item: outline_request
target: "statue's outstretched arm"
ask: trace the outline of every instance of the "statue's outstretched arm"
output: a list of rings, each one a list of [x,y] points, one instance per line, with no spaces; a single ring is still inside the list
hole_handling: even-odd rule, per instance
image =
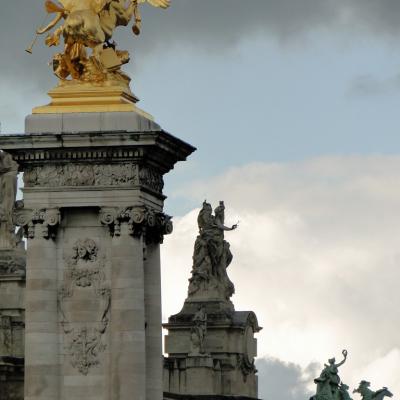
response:
[[[218,228],[224,231],[231,231],[237,229],[237,224],[233,225],[231,226],[233,227],[228,227],[218,222],[217,221],[216,225]]]
[[[347,350],[343,350],[342,353],[344,357],[344,358],[340,363],[336,364],[336,367],[339,367],[345,363],[347,358]]]

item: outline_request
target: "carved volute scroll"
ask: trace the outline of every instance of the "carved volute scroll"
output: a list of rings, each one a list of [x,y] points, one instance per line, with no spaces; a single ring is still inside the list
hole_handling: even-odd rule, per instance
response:
[[[129,234],[134,237],[144,237],[147,243],[162,243],[164,235],[172,233],[173,229],[172,218],[162,213],[150,209],[144,206],[138,206],[120,209],[107,207],[100,208],[100,220],[102,224],[108,226],[112,236],[121,236],[121,224],[127,224]]]
[[[30,239],[34,239],[36,237],[41,237],[47,239],[53,239],[56,237],[57,229],[61,219],[59,208],[38,209],[34,210],[22,208],[20,205],[14,213],[14,219],[15,225],[19,226],[23,229],[25,236]]]
[[[100,364],[100,355],[106,348],[104,336],[109,326],[111,298],[111,290],[106,281],[105,264],[104,257],[100,256],[97,243],[91,239],[81,239],[76,242],[73,248],[73,256],[67,260],[63,284],[59,290],[59,310],[65,339],[64,344],[72,366],[78,370],[82,375],[87,375],[91,368]],[[96,305],[97,310],[80,310],[94,317],[91,321],[79,319],[74,312],[77,303]]]

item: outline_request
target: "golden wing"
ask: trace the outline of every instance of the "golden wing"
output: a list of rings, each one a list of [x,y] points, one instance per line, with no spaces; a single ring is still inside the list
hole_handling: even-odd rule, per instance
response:
[[[160,7],[165,9],[169,7],[171,3],[171,0],[138,0],[138,3],[142,3],[147,2],[151,5],[155,7]]]

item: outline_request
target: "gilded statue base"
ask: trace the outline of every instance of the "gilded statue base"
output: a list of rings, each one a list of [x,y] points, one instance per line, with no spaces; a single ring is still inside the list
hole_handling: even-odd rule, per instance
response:
[[[97,85],[86,83],[68,84],[59,85],[48,92],[51,99],[51,103],[44,106],[35,107],[32,111],[33,114],[48,114],[71,113],[111,112],[135,112],[151,120],[155,119],[149,114],[137,107],[136,104],[139,100],[129,89],[121,85],[116,84],[104,85]]]

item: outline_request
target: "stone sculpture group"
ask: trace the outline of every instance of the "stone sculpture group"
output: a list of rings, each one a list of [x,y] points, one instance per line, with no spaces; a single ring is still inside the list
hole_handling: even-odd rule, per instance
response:
[[[237,225],[229,227],[225,226],[225,206],[223,200],[215,210],[215,215],[212,214],[212,206],[205,201],[201,210],[198,216],[198,221],[199,235],[196,239],[193,258],[193,268],[189,288],[189,297],[200,297],[205,296],[209,297],[211,292],[215,292],[215,297],[222,297],[228,301],[234,293],[234,286],[228,277],[227,270],[233,258],[230,248],[230,244],[224,240],[224,232],[235,230]]]
[[[343,383],[338,375],[339,367],[343,365],[346,362],[348,353],[347,350],[343,350],[342,353],[344,358],[341,362],[337,363],[335,358],[328,359],[328,364],[325,364],[320,376],[313,381],[317,384],[316,394],[309,400],[351,400],[351,397],[348,391],[349,390],[349,386]],[[362,396],[362,400],[383,400],[384,397],[393,397],[392,393],[385,387],[377,391],[373,391],[369,388],[371,383],[362,379],[357,389],[354,389],[353,393],[358,393]]]

